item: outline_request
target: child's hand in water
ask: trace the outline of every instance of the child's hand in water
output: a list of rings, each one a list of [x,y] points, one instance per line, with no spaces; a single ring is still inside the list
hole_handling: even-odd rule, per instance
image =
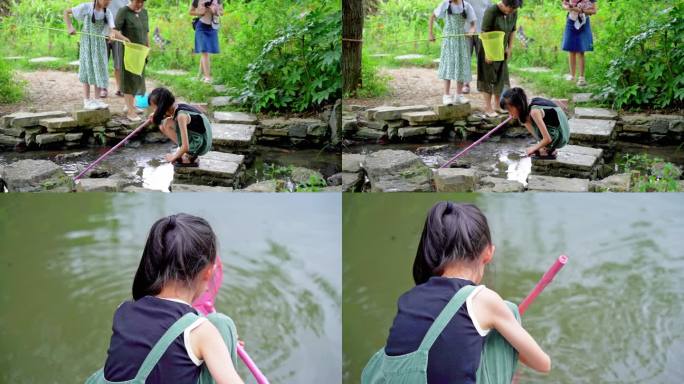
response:
[[[169,153],[171,154],[166,154],[165,158],[167,162],[171,163],[175,161],[176,159],[176,157],[174,153]]]
[[[526,155],[529,156],[533,155],[538,150],[534,147],[530,147],[526,149]]]

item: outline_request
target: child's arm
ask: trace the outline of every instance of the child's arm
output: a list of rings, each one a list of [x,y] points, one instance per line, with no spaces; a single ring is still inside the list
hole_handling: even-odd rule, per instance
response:
[[[543,111],[536,109],[530,110],[530,118],[534,120],[542,136],[540,142],[528,149],[528,155],[535,152],[541,148],[543,148],[550,144],[552,140],[549,133],[547,128],[543,120]]]
[[[239,376],[232,362],[229,350],[224,342],[222,337],[216,327],[208,321],[206,321],[190,332],[192,348],[198,358],[204,361],[217,384],[244,384],[242,380]]]
[[[596,3],[592,2],[591,2],[589,7],[583,9],[583,12],[587,15],[592,15],[596,14],[597,11],[597,7]]]
[[[181,147],[173,154],[167,155],[167,161],[172,163],[182,158],[183,154],[187,153],[189,150],[188,132],[187,125],[190,121],[190,117],[186,114],[182,113],[179,113],[177,119],[178,124],[181,135],[181,138],[179,138],[182,142]]]
[[[543,351],[532,337],[521,325],[515,318],[512,312],[497,293],[491,290],[485,288],[476,297],[476,305],[482,307],[484,314],[477,310],[478,316],[478,320],[482,319],[485,321],[479,321],[485,329],[495,328],[518,352],[520,361],[529,367],[540,372],[547,373],[551,370],[551,362],[549,356]]]
[[[129,41],[131,40],[126,37],[119,31],[115,29],[112,29],[110,35],[111,38],[113,39],[122,40],[126,42],[131,42]]]
[[[65,22],[67,26],[68,33],[73,36],[76,32],[75,28],[74,28],[71,20],[72,10],[73,9],[69,8],[64,11],[63,16]]]

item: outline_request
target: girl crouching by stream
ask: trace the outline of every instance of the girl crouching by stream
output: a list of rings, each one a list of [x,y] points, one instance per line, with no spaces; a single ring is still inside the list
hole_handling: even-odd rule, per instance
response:
[[[432,207],[426,220],[413,266],[413,277],[416,285],[398,299],[398,308],[385,346],[373,356],[363,371],[361,384],[397,383],[414,384],[458,383],[463,384],[511,382],[517,359],[534,370],[547,373],[550,369],[550,358],[521,325],[517,306],[502,299],[496,292],[481,285],[486,265],[492,261],[495,251],[486,217],[475,205],[440,202]]]
[[[218,247],[215,234],[205,219],[182,213],[160,219],[154,223],[150,231],[132,287],[133,300],[122,303],[114,314],[111,339],[104,368],[90,377],[85,383],[129,382],[138,384],[171,383],[181,384],[212,383],[244,384],[235,369],[237,357],[237,335],[233,321],[223,314],[213,313],[203,318],[191,305],[207,288],[216,269]]]
[[[153,121],[164,135],[178,145],[177,151],[166,155],[166,160],[178,167],[197,167],[199,163],[199,156],[206,154],[212,147],[212,128],[208,118],[202,111],[190,105],[176,102],[174,95],[166,88],[161,87],[153,90],[148,97],[148,103],[154,111],[152,117]]]
[[[506,90],[502,95],[500,101],[500,107],[507,110],[512,118],[517,118],[538,142],[526,150],[527,155],[537,159],[555,159],[557,150],[568,144],[570,136],[569,127],[567,116],[560,106],[550,100],[538,97],[534,98],[528,103],[527,97],[523,89],[516,87]]]

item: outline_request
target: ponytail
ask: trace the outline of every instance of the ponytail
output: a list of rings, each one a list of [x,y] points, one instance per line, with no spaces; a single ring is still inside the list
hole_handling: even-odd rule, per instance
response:
[[[455,204],[451,202],[438,202],[431,209],[427,216],[414,262],[413,267],[413,277],[416,285],[422,284],[428,281],[430,277],[441,276],[447,266],[455,262],[469,262],[477,260],[486,247],[491,244],[491,236],[486,217],[476,206],[469,204]]]
[[[156,107],[154,114],[153,119],[154,124],[160,125],[165,115],[169,109],[173,106],[175,102],[175,98],[173,94],[167,89],[163,87],[160,87],[153,90],[148,97],[148,104],[150,105],[154,104]]]
[[[215,235],[208,222],[202,218],[181,213],[157,220],[150,230],[140,263],[135,275],[132,288],[133,299],[137,300],[145,296],[159,294],[165,284],[171,281],[182,282],[191,286],[201,271],[207,266],[215,263],[217,252],[217,244]]]
[[[94,24],[96,22],[95,15],[95,9],[98,0],[94,0],[93,4],[93,8],[91,16],[91,22]],[[108,8],[104,7],[104,19],[105,25],[109,25],[108,19],[107,16],[107,9]]]
[[[506,109],[506,107],[511,106],[516,108],[519,114],[518,119],[522,124],[525,124],[529,118],[530,108],[527,97],[523,89],[519,87],[515,87],[505,90],[501,96],[499,105],[502,109]]]

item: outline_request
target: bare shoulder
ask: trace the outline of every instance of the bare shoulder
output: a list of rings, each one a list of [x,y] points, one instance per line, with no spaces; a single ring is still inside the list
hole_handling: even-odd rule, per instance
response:
[[[474,297],[478,305],[481,305],[489,311],[493,313],[497,312],[502,309],[507,309],[506,305],[500,295],[496,292],[486,287],[485,287]]]

